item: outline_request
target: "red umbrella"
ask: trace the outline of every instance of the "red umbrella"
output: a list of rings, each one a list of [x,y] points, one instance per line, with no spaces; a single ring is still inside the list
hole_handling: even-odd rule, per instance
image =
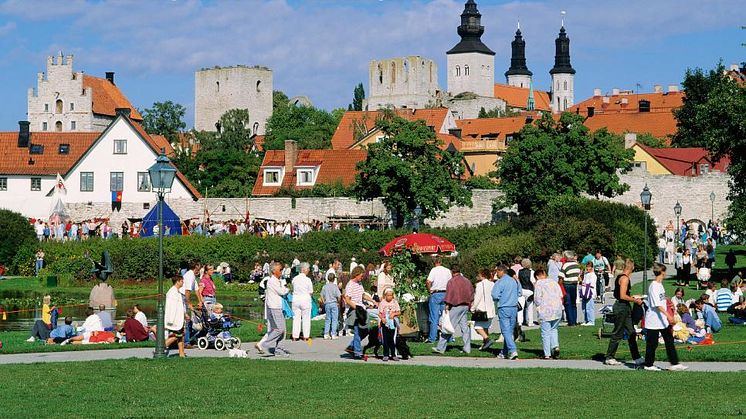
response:
[[[390,256],[397,249],[407,248],[416,253],[439,253],[454,252],[456,249],[454,244],[444,238],[428,233],[414,233],[402,236],[394,239],[378,251],[386,256]]]

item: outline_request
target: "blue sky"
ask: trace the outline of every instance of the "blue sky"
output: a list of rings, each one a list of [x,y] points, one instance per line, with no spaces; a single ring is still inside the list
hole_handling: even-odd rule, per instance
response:
[[[348,105],[355,84],[362,81],[367,89],[368,60],[419,54],[437,61],[440,86],[445,89],[445,52],[458,42],[456,31],[463,5],[463,0],[372,0],[198,1],[180,0],[56,1],[6,0],[0,6],[0,130],[17,130],[17,121],[25,118],[27,89],[34,86],[37,72],[44,71],[46,55],[75,54],[75,68],[102,77],[105,71],[116,71],[116,82],[137,108],[149,107],[155,101],[173,100],[186,106],[189,127],[193,123],[194,70],[215,65],[256,64],[269,66],[274,72],[274,89],[285,91],[289,96],[308,95],[316,106],[329,109]],[[561,10],[567,10],[565,25],[571,40],[572,63],[576,71],[576,102],[589,97],[596,86],[606,93],[615,87],[651,91],[654,84],[679,84],[687,67],[711,67],[721,59],[727,64],[746,61],[746,29],[746,8],[742,0],[628,0],[615,2],[591,0],[563,1],[497,1],[477,0],[485,29],[483,40],[495,53],[496,81],[503,82],[510,57],[510,45],[518,19],[527,45],[527,58],[537,89],[547,89]]]

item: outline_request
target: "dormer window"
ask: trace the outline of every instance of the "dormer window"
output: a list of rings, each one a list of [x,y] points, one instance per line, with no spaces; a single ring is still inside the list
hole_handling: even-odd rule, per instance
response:
[[[70,145],[68,144],[60,144],[59,147],[58,152],[59,150],[59,154],[69,154],[70,149]]]
[[[280,186],[282,181],[282,169],[278,167],[279,168],[264,168],[263,186]]]
[[[315,184],[316,172],[315,168],[297,168],[297,186],[312,186]]]
[[[37,144],[32,144],[30,148],[30,154],[43,154],[44,149],[43,145]]]

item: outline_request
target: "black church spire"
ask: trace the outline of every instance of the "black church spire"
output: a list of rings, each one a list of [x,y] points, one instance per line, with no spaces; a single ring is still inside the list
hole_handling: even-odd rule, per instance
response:
[[[484,28],[481,24],[481,15],[478,10],[475,0],[466,0],[465,7],[461,17],[461,24],[458,28],[458,33],[461,37],[461,41],[446,53],[451,54],[477,52],[492,55],[496,54],[486,46],[481,40],[481,36],[484,32]]]
[[[511,44],[512,49],[511,62],[511,66],[505,74],[506,77],[513,75],[523,75],[532,76],[532,72],[527,67],[525,53],[525,41],[522,37],[522,35],[519,27],[516,32],[515,37]]]
[[[570,61],[570,40],[567,36],[564,26],[562,26],[555,42],[556,47],[554,67],[550,70],[550,74],[575,74],[576,72],[572,67]]]

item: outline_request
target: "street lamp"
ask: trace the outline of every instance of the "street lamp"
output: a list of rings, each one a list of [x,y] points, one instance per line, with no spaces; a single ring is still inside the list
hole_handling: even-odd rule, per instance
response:
[[[711,192],[709,196],[711,203],[711,217],[710,221],[713,225],[714,223],[714,203],[716,196],[714,192]]]
[[[644,286],[643,293],[646,292],[647,288],[648,275],[647,272],[647,257],[648,243],[649,239],[648,236],[648,222],[647,224],[648,217],[647,212],[650,208],[651,198],[652,200],[652,195],[646,183],[644,188],[640,195],[641,200],[644,212],[644,240],[643,281]]]
[[[680,218],[682,211],[682,207],[678,200],[674,207],[674,212],[677,218],[677,223],[675,233],[677,247],[680,241],[680,233],[681,229],[680,224]]]
[[[155,163],[148,169],[150,181],[154,192],[157,192],[158,202],[158,224],[159,258],[158,295],[157,318],[157,331],[156,348],[154,354],[154,358],[161,358],[165,357],[165,338],[164,333],[165,329],[164,310],[163,269],[163,203],[165,194],[170,192],[176,173],[176,169],[172,166],[170,161],[165,154],[165,149],[161,148],[160,154],[157,158]]]

